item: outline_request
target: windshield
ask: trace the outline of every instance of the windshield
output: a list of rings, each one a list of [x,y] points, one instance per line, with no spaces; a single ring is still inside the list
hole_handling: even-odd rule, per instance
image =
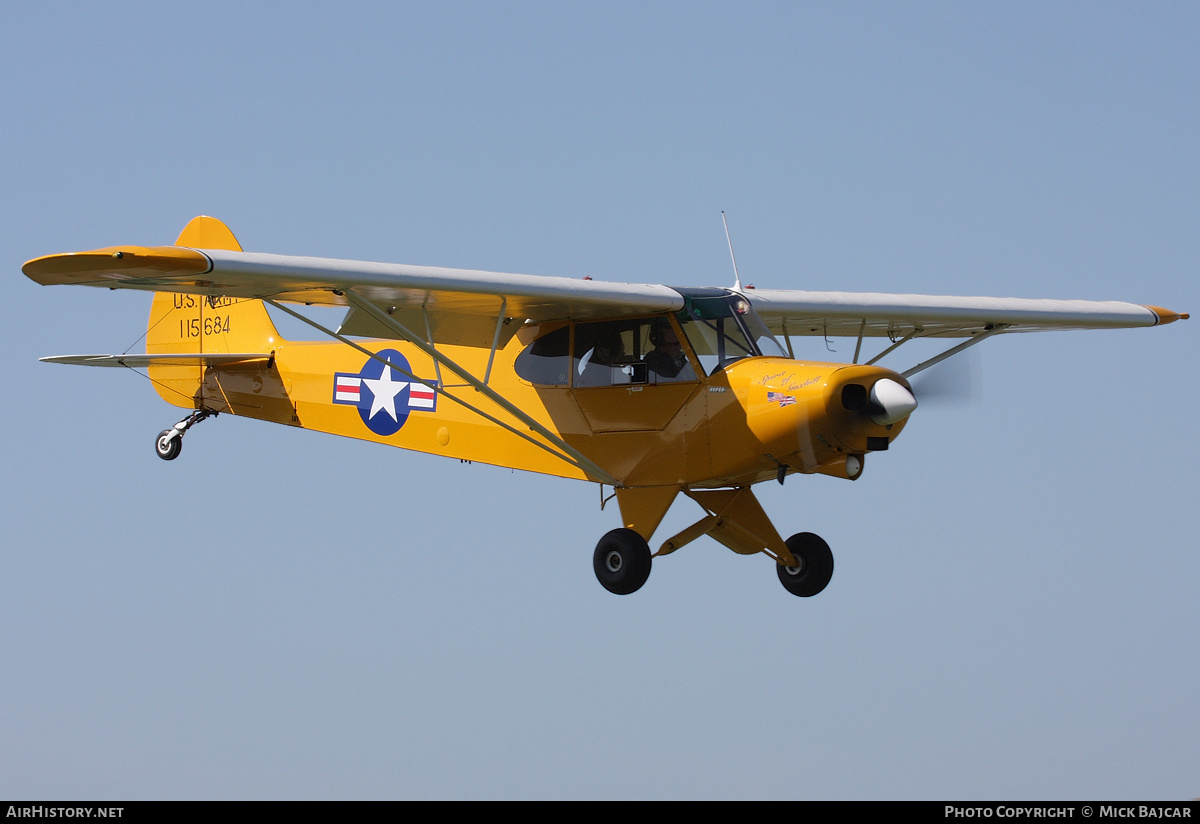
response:
[[[710,374],[739,359],[758,355],[785,356],[784,352],[760,318],[754,313],[746,299],[722,290],[680,290],[685,299],[685,306],[676,316],[706,374]]]

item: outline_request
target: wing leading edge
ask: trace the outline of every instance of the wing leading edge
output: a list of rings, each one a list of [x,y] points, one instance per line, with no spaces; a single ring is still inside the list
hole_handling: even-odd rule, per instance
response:
[[[154,247],[124,246],[36,258],[24,264],[23,273],[41,285],[64,284],[261,299],[308,304],[349,306],[348,290],[418,334],[436,342],[491,347],[502,325],[506,341],[523,323],[612,317],[678,311],[685,303],[680,293],[667,286],[244,252],[221,222],[203,216],[188,224],[227,232],[231,248]],[[744,292],[772,332],[785,335],[971,337],[998,326],[1010,331],[1122,328],[1160,325],[1189,316],[1165,309],[1120,302],[941,296],[758,289]],[[394,337],[367,313],[352,308],[339,330],[342,334]],[[179,241],[203,241],[208,236],[185,230]]]
[[[747,293],[757,311],[773,332],[794,336],[817,335],[837,336],[900,337],[915,331],[922,337],[969,337],[991,327],[1006,326],[1006,332],[1124,328],[1161,325],[1189,316],[1161,308],[1114,301],[1048,300],[1014,298],[962,297],[870,293],[816,292],[786,290],[754,290]]]
[[[79,253],[46,256],[26,262],[22,272],[42,285],[64,284],[263,299],[307,304],[348,306],[345,294],[349,289],[414,330],[424,333],[428,324],[438,341],[490,346],[499,314],[513,333],[524,322],[613,317],[632,314],[675,311],[683,307],[683,297],[675,290],[662,286],[407,265],[242,252],[220,249],[122,246]],[[343,324],[342,333],[371,335],[378,329],[353,310]]]

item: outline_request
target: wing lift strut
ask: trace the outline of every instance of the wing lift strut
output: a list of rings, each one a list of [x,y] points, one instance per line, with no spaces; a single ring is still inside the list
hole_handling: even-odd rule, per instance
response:
[[[263,298],[264,302],[302,321],[330,337],[399,372],[409,379],[430,387],[449,399],[583,471],[589,479],[614,486],[619,485],[615,478],[553,432],[513,404],[487,385],[496,346],[494,341],[485,378],[481,381],[464,368],[365,298],[350,289],[335,291],[343,296],[351,306],[365,313],[404,340],[415,346],[431,358],[439,369],[437,381],[422,379],[346,337],[289,308],[276,300]],[[540,440],[512,424],[501,420],[451,392],[442,384],[440,367],[444,367],[464,381],[460,386],[473,388],[545,440]],[[499,321],[495,337],[499,339]]]
[[[907,379],[979,343],[996,334],[1002,333],[1009,328],[1010,324],[998,324],[988,326],[982,331],[975,334],[967,340],[901,373],[901,376]],[[918,327],[908,334],[902,337],[866,363],[866,365],[873,365],[908,341],[916,337],[921,337],[922,329]],[[865,318],[861,325],[853,363],[857,364],[866,325]]]

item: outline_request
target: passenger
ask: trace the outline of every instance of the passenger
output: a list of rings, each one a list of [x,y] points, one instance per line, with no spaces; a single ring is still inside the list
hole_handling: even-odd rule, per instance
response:
[[[668,323],[658,322],[651,328],[650,341],[656,347],[644,357],[649,369],[662,379],[682,381],[695,379],[695,374],[674,329]]]
[[[629,382],[629,377],[620,370],[618,365],[624,356],[624,347],[622,339],[611,324],[606,324],[597,330],[593,338],[594,344],[582,357],[577,359],[577,375],[574,385],[578,387],[583,386],[604,386]],[[577,337],[577,349],[587,345]]]

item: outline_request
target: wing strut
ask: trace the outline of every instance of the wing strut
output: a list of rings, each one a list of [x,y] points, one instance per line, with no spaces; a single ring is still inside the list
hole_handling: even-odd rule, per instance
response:
[[[865,363],[869,366],[873,365],[887,355],[921,332],[923,329],[917,328],[912,332],[897,341],[870,360]]]
[[[501,297],[501,304],[488,361],[483,382],[486,385],[489,381],[495,355],[504,323],[507,304],[507,297]]]
[[[784,338],[787,345],[789,359],[795,359],[795,356],[786,324],[786,320],[781,320],[781,326]]]
[[[426,305],[422,305],[422,314],[426,329],[427,341],[431,347],[434,345],[431,325],[428,312]],[[435,358],[434,364],[437,386],[438,391],[444,390],[445,384],[442,378],[439,363]]]
[[[860,354],[867,322],[865,317],[863,318],[860,325],[854,357],[852,363],[857,364]]]
[[[934,357],[929,359],[900,374],[906,379],[928,368],[933,366],[950,357],[986,339],[1007,329],[1010,324],[998,324]]]
[[[348,288],[344,293],[347,301],[360,310],[365,312],[415,346],[435,361],[439,362],[468,383],[469,385],[536,432],[564,453],[574,464],[597,480],[615,486],[619,485],[615,478],[561,438],[447,357],[353,290]],[[520,432],[510,426],[506,426],[511,432]]]
[[[445,366],[499,406],[551,443],[543,443],[511,425],[504,422],[448,392],[441,386],[432,387],[447,397],[479,415],[582,470],[594,480],[617,486],[616,479],[562,439],[471,375],[456,363],[442,354],[378,308],[348,288],[343,294],[351,305],[363,311],[405,340],[422,350],[436,362]],[[272,299],[264,298],[265,302],[310,325],[329,336],[339,341],[427,386],[430,382],[415,376],[346,337],[326,328],[320,324]]]
[[[498,348],[506,317],[507,297],[501,296],[500,307],[483,382],[486,386],[489,382],[495,354]],[[423,305],[422,310],[426,331],[426,342],[433,348],[437,348],[434,340],[427,306]],[[443,386],[439,361],[435,358],[434,365],[439,387]],[[467,386],[470,384],[456,384],[453,386]]]

